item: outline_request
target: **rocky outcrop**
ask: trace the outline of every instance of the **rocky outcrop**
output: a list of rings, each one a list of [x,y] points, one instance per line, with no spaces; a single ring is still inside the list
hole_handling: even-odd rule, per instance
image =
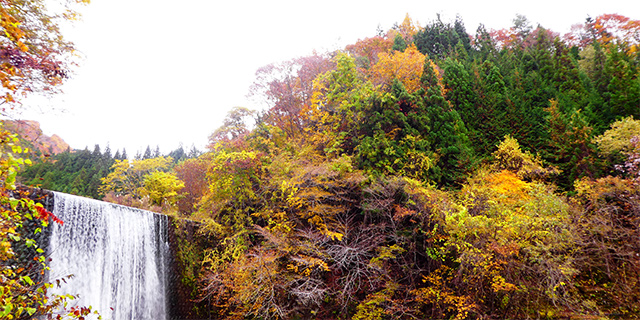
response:
[[[29,120],[3,120],[5,128],[10,131],[19,135],[20,139],[29,147],[39,153],[46,155],[52,155],[64,152],[70,147],[62,138],[55,134],[51,136],[48,136],[44,134],[40,127],[40,122]]]

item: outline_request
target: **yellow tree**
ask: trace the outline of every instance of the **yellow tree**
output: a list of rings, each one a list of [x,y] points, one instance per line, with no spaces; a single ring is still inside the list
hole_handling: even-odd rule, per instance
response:
[[[425,57],[416,47],[415,44],[411,44],[404,52],[394,51],[390,53],[386,52],[380,53],[378,57],[378,63],[370,69],[369,76],[373,84],[382,90],[387,91],[391,86],[394,79],[399,80],[410,94],[416,91],[420,88],[420,79],[422,74]]]
[[[153,204],[162,206],[166,204],[170,205],[174,205],[179,198],[179,191],[184,188],[185,184],[177,178],[175,174],[161,171],[155,171],[144,176],[143,183],[143,195],[148,196]]]
[[[448,247],[457,253],[458,269],[451,280],[457,292],[469,294],[478,305],[480,313],[490,310],[503,310],[506,317],[522,317],[534,306],[542,313],[552,317],[559,306],[575,307],[573,292],[574,285],[573,278],[577,271],[574,261],[577,242],[570,216],[570,207],[563,197],[554,193],[554,187],[543,182],[544,177],[556,171],[543,167],[541,162],[532,155],[522,151],[516,140],[507,136],[493,154],[494,162],[480,170],[469,179],[457,196],[461,201],[459,210],[447,214],[445,227],[450,236]]]
[[[407,12],[402,23],[398,25],[396,24],[387,34],[388,39],[394,39],[395,35],[398,34],[402,37],[404,41],[408,44],[413,42],[413,38],[418,31],[420,30],[419,23],[411,18]]]
[[[611,124],[611,128],[598,137],[594,138],[594,142],[596,143],[603,154],[608,155],[620,152],[626,154],[632,150],[631,138],[635,136],[640,136],[640,120],[636,120],[631,116],[618,120]]]
[[[137,200],[142,199],[145,195],[149,195],[149,190],[154,188],[152,186],[145,190],[145,182],[146,176],[155,172],[162,172],[166,171],[173,160],[171,157],[159,157],[155,158],[129,161],[128,159],[122,160],[118,160],[111,166],[111,171],[106,177],[101,179],[103,183],[99,190],[104,194],[110,194],[116,197],[120,197],[129,196]],[[147,182],[151,185],[151,179]]]

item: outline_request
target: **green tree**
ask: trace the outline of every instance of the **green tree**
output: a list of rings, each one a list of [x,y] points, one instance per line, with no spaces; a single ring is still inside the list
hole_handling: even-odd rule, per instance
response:
[[[567,189],[571,188],[574,181],[584,176],[595,177],[598,172],[598,160],[595,156],[595,146],[592,141],[592,129],[587,123],[585,118],[579,110],[574,112],[572,109],[568,115],[564,114],[559,110],[558,101],[551,99],[550,107],[545,110],[549,113],[548,123],[550,141],[545,156],[550,162],[558,166],[560,173],[557,178],[558,185]]]
[[[93,153],[86,150],[67,151],[44,159],[34,159],[34,164],[25,168],[19,175],[19,181],[22,183],[41,187],[49,190],[69,193],[99,199],[103,196],[99,190],[101,183],[100,179],[105,177],[114,161],[110,156],[99,152],[99,147],[97,144]]]
[[[479,98],[474,88],[473,80],[464,65],[456,59],[447,58],[444,63],[444,73],[442,82],[446,89],[445,97],[459,114],[464,123],[469,131],[470,142],[475,146],[482,146],[482,137],[479,132],[482,121],[487,119],[480,115],[481,110],[478,105]]]
[[[357,146],[357,162],[361,168],[376,175],[392,175],[401,174],[421,180],[427,180],[429,171],[434,163],[434,157],[429,148],[429,141],[423,137],[422,133],[429,131],[427,113],[422,104],[417,104],[415,97],[407,92],[402,84],[397,80],[393,82],[392,92],[373,96],[368,105],[363,111],[364,115],[357,134],[362,137]]]
[[[456,32],[455,25],[452,26],[441,21],[439,14],[437,20],[425,26],[422,30],[418,31],[414,37],[414,42],[420,52],[432,59],[443,59],[448,54],[454,51],[454,49],[457,43],[462,40],[464,45],[464,40],[461,39],[461,35]],[[460,30],[464,29],[462,25],[458,26]],[[462,37],[469,37],[466,33]]]
[[[335,58],[336,68],[318,76],[314,81],[314,89],[307,122],[310,126],[306,129],[310,136],[309,141],[319,149],[332,156],[339,156],[343,153],[352,153],[355,145],[357,121],[363,115],[359,113],[363,108],[368,98],[374,90],[372,84],[363,80],[356,67],[354,59],[345,53],[338,53]]]
[[[443,186],[453,187],[461,183],[465,175],[471,168],[474,162],[466,127],[459,114],[445,98],[442,93],[444,89],[443,85],[436,76],[436,72],[430,60],[426,59],[421,81],[425,90],[417,94],[423,96],[418,101],[426,109],[429,120],[429,132],[427,136],[431,149],[436,155],[437,162],[432,172],[432,180]]]
[[[392,50],[399,51],[404,51],[407,47],[407,45],[403,37],[398,33],[395,37],[394,40]]]
[[[627,47],[623,45],[612,45],[608,47],[608,53],[607,60],[605,64],[605,71],[612,76],[607,88],[609,108],[611,113],[610,117],[622,117],[631,116],[640,117],[640,91],[639,64],[633,61],[631,56]]]

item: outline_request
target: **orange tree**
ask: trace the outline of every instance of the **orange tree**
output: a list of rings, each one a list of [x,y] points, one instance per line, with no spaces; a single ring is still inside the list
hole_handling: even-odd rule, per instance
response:
[[[74,46],[61,35],[60,24],[66,20],[74,20],[78,18],[78,14],[70,8],[72,4],[86,3],[90,0],[60,0],[55,6],[40,0],[23,1],[19,0],[1,0],[0,5],[0,78],[1,87],[0,96],[0,106],[5,104],[14,105],[22,97],[33,92],[38,92],[42,94],[54,93],[61,82],[68,77],[74,51]],[[53,11],[52,8],[61,8]]]

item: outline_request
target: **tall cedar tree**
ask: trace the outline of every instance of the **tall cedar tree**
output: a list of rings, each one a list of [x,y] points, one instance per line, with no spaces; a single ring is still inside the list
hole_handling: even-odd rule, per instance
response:
[[[431,61],[425,58],[423,74],[421,80],[424,89],[416,94],[423,96],[417,103],[422,103],[428,114],[430,130],[427,135],[431,144],[431,148],[437,155],[437,164],[432,173],[432,179],[440,185],[448,187],[458,186],[463,180],[465,176],[471,169],[473,162],[472,153],[466,127],[459,114],[445,98],[442,94],[443,88],[437,76]]]

